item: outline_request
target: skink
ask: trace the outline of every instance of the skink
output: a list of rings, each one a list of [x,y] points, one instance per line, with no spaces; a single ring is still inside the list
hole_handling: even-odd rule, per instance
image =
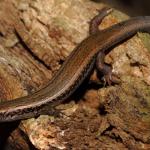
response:
[[[79,44],[67,58],[60,69],[48,84],[42,89],[30,95],[10,101],[0,103],[0,122],[7,122],[34,117],[44,113],[48,111],[51,112],[54,107],[61,103],[69,97],[81,84],[91,71],[96,61],[96,63],[100,71],[105,75],[106,79],[109,82],[111,78],[110,68],[103,62],[106,50],[107,50],[119,43],[135,34],[139,31],[146,32],[150,32],[150,16],[140,17],[136,17],[120,23],[114,25],[106,29],[102,30],[98,30],[98,25],[102,20],[110,11],[110,9],[104,8],[98,15],[92,19],[90,26],[90,35]]]

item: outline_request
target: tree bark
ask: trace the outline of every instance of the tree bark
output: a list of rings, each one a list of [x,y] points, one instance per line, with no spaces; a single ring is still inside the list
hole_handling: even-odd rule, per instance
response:
[[[34,147],[38,149],[116,149],[134,149],[145,150],[150,148],[150,61],[149,44],[150,39],[148,34],[138,33],[133,37],[114,48],[106,57],[106,62],[113,66],[113,72],[119,75],[120,79],[120,84],[105,87],[98,83],[93,73],[91,80],[83,85],[66,103],[57,107],[64,109],[63,113],[65,114],[62,118],[53,116],[43,115],[37,118],[33,118],[25,120],[20,123],[8,123],[0,126],[2,142],[0,144],[6,149],[30,149]],[[62,63],[71,52],[82,40],[88,36],[89,21],[97,14],[97,9],[102,9],[105,5],[87,0],[40,0],[32,1],[26,0],[22,1],[12,0],[1,0],[0,3],[0,91],[0,99],[4,101],[10,100],[30,94],[43,87],[60,67]],[[106,17],[99,28],[106,28],[114,24],[123,20],[128,19],[128,16],[116,10]],[[14,29],[17,28],[18,35]]]

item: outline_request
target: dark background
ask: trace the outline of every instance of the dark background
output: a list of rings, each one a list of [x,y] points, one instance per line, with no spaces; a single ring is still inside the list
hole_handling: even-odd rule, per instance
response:
[[[124,12],[130,16],[138,16],[149,15],[150,17],[150,0],[94,0],[92,1],[98,2],[102,2],[108,4],[113,7],[123,12]]]

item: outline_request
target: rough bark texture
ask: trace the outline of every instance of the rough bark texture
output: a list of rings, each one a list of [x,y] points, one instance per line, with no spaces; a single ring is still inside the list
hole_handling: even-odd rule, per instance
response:
[[[36,119],[32,118],[21,122],[17,128],[18,123],[0,124],[0,134],[1,147],[8,149],[33,149],[33,147],[46,150],[53,149],[102,149],[127,150],[125,149],[145,150],[150,149],[150,56],[149,51],[150,39],[148,34],[139,33],[115,48],[106,57],[106,62],[112,64],[114,73],[117,73],[120,77],[120,84],[106,87],[103,86],[97,82],[86,82],[66,103],[57,107],[64,109],[64,116],[60,118],[51,116],[41,116]],[[1,0],[0,3],[0,92],[0,99],[5,101],[30,94],[38,89],[43,87],[46,83],[58,69],[67,56],[68,56],[75,46],[79,44],[88,34],[89,21],[97,13],[97,9],[102,9],[105,5],[86,0],[37,0],[33,1],[27,0]],[[105,28],[112,25],[129,17],[115,10],[113,13],[106,17],[102,23],[101,28]],[[18,29],[20,38],[15,31],[14,26]]]

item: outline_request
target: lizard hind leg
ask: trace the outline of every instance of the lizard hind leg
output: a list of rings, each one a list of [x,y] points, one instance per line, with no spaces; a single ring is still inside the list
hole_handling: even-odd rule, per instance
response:
[[[97,11],[99,12],[98,15],[97,15],[90,21],[89,32],[91,34],[93,34],[97,32],[98,30],[99,32],[99,28],[98,27],[101,23],[104,18],[112,12],[112,8],[106,7],[105,7],[102,9]]]
[[[112,72],[112,66],[108,64],[107,65],[104,61],[105,53],[101,51],[102,52],[99,52],[96,58],[96,68],[99,74],[100,73],[102,76],[102,80],[104,81],[104,85],[109,84],[107,85],[117,84],[121,81],[120,80],[118,76]]]

